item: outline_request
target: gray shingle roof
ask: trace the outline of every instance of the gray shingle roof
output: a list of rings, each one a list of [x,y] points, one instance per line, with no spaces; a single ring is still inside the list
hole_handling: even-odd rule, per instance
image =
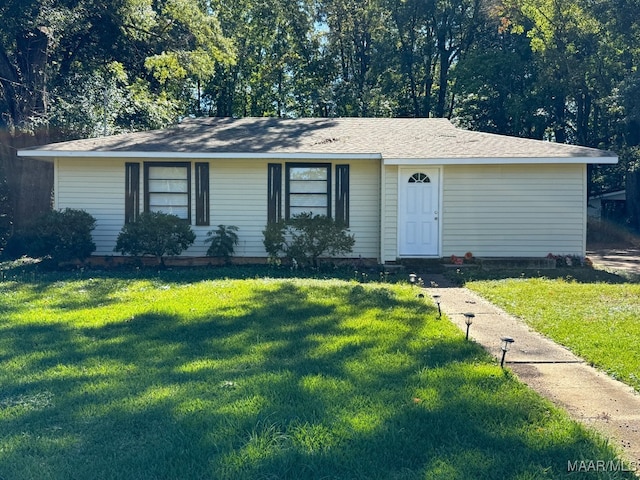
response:
[[[165,129],[51,144],[21,151],[21,155],[28,156],[40,153],[50,156],[56,154],[90,152],[131,152],[269,154],[378,154],[387,159],[494,158],[531,158],[616,157],[613,153],[591,148],[463,130],[455,127],[446,119],[352,118],[312,118],[290,119],[262,118],[199,118],[185,120],[179,124]]]

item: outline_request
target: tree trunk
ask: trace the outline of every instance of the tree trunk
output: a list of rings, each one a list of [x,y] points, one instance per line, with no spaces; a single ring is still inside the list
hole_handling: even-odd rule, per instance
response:
[[[447,42],[445,32],[441,31],[438,35],[439,68],[439,87],[436,107],[435,110],[435,116],[442,119],[445,115],[447,90],[448,86],[448,76],[450,64],[450,52],[447,46]]]

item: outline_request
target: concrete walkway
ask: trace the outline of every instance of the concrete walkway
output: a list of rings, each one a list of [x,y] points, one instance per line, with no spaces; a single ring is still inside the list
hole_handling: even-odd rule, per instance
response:
[[[445,277],[421,275],[431,287],[425,289],[427,296],[439,295],[442,312],[465,332],[466,328],[464,312],[475,314],[470,330],[470,339],[477,342],[500,361],[502,354],[500,337],[509,336],[515,340],[505,358],[505,367],[510,369],[521,380],[539,393],[567,411],[575,419],[599,431],[622,449],[628,462],[640,463],[640,396],[631,388],[592,368],[565,348],[532,330],[516,317],[512,316],[465,288],[453,288],[448,286]]]
[[[594,249],[587,251],[587,257],[591,259],[595,267],[611,272],[627,275],[640,276],[640,248],[610,248],[606,249],[603,248],[599,249]]]

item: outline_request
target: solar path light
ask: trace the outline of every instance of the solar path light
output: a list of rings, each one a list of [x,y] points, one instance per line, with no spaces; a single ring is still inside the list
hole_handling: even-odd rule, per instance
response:
[[[441,313],[441,309],[440,300],[441,296],[437,294],[436,294],[432,296],[437,305],[438,309],[438,318],[440,319],[442,314]]]
[[[504,364],[504,363],[507,350],[508,352],[509,350],[511,345],[514,341],[514,339],[510,337],[504,336],[506,337],[501,337],[502,345],[501,344],[502,354],[501,362],[500,365],[502,369]]]
[[[465,319],[465,323],[467,327],[466,330],[466,340],[470,339],[469,338],[469,330],[474,318],[475,318],[475,314],[471,313],[464,313]]]

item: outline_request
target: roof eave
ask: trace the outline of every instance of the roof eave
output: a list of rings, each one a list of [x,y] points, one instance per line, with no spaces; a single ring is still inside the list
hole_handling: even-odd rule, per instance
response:
[[[618,164],[618,156],[563,156],[549,157],[460,157],[438,158],[384,158],[384,165],[499,165],[551,164]]]
[[[75,151],[53,150],[32,150],[27,149],[18,151],[18,156],[30,157],[49,160],[62,157],[71,158],[114,158],[167,159],[277,159],[316,160],[329,159],[342,160],[352,159],[361,160],[379,160],[383,157],[378,153],[320,153],[298,152],[164,152],[142,151]]]
[[[383,159],[384,165],[496,165],[519,164],[618,164],[618,156],[551,156],[539,157],[449,157],[427,158],[385,158],[379,153],[332,153],[298,152],[189,152],[117,151],[83,151],[32,149],[24,149],[17,152],[18,156],[35,158],[46,161],[52,161],[56,158],[128,158],[151,159],[284,159],[307,160],[378,160]]]

